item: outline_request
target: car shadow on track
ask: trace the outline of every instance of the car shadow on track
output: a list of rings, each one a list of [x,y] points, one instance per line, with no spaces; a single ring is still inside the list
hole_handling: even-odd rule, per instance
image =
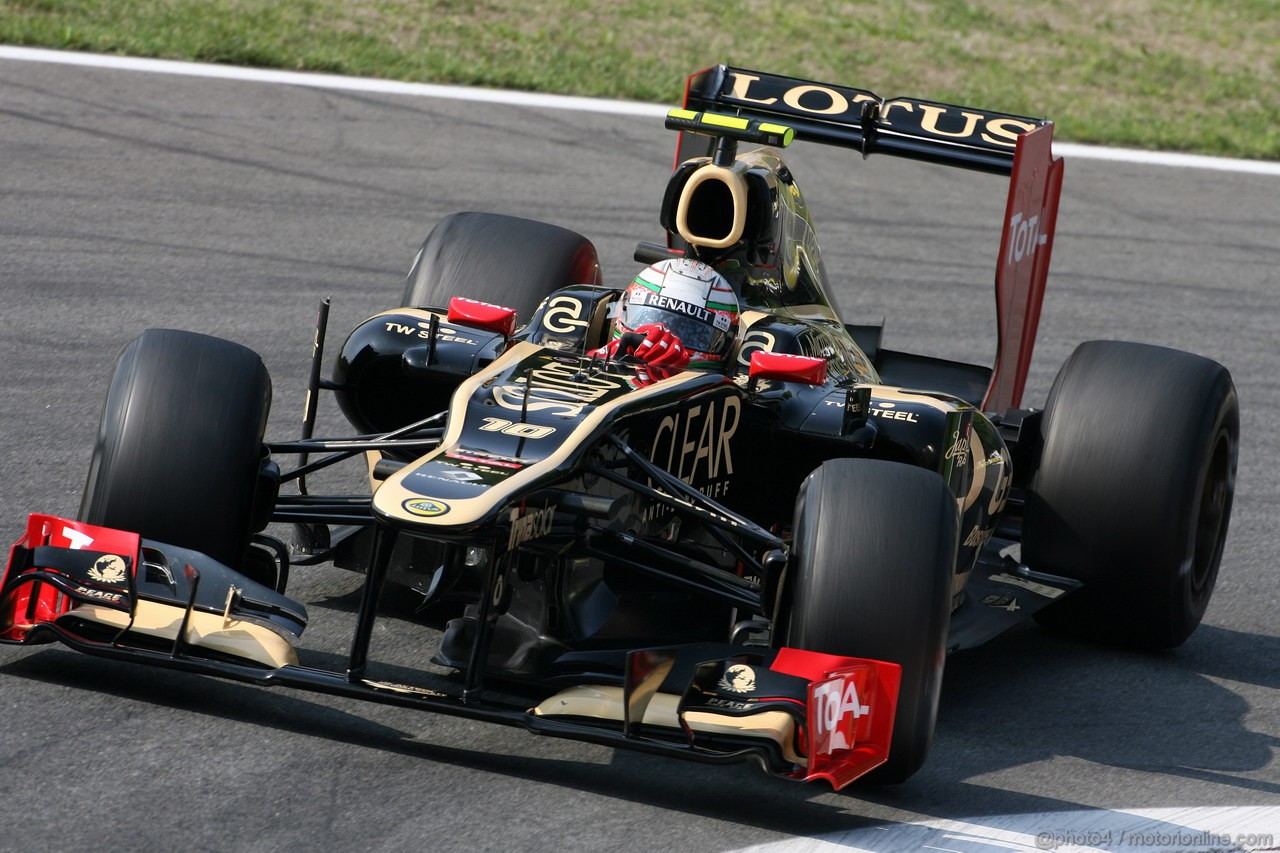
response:
[[[1130,651],[1076,642],[1027,625],[980,649],[955,655],[948,663],[934,750],[920,777],[952,784],[995,771],[1059,757],[1075,758],[1105,766],[1230,786],[1246,798],[1280,795],[1280,783],[1237,775],[1261,770],[1271,763],[1280,738],[1245,724],[1252,708],[1251,694],[1280,689],[1280,638],[1204,626],[1181,648],[1159,653]],[[983,813],[1007,813],[1011,804],[996,796],[982,802]],[[1240,683],[1225,686],[1214,679]]]
[[[815,789],[772,780],[752,767],[713,768],[618,751],[611,763],[519,754],[514,749],[477,750],[414,739],[416,735],[334,707],[355,705],[354,701],[330,697],[302,698],[293,691],[264,689],[186,673],[151,669],[117,661],[101,660],[56,649],[40,651],[0,665],[0,677],[23,678],[49,685],[88,691],[122,700],[193,713],[217,720],[263,727],[515,779],[639,803],[673,812],[685,812],[792,834],[832,832],[850,828],[849,816],[839,803],[808,802]],[[758,794],[761,802],[744,809],[744,787]],[[484,738],[486,743],[501,743],[501,739]],[[365,706],[373,717],[377,706]]]
[[[1280,676],[1269,663],[1280,658],[1280,639],[1206,627],[1182,650],[1155,655],[1102,649],[1068,641],[1029,627],[950,660],[934,752],[923,770],[903,786],[847,788],[847,796],[832,796],[824,786],[800,786],[773,779],[751,766],[710,767],[617,750],[606,763],[519,753],[519,749],[476,750],[420,739],[420,735],[371,720],[351,700],[303,698],[293,691],[268,690],[189,674],[160,671],[53,650],[37,652],[0,665],[0,673],[244,723],[563,788],[790,835],[815,836],[878,824],[899,810],[936,818],[1077,810],[1082,803],[970,783],[969,779],[1058,756],[1232,786],[1255,798],[1280,794],[1280,784],[1230,775],[1266,767],[1278,740],[1243,725],[1249,702],[1206,676],[1272,689],[1280,688]]]

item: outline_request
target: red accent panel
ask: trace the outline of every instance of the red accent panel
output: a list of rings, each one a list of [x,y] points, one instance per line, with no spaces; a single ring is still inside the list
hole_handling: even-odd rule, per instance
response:
[[[990,385],[983,403],[983,410],[1000,412],[1020,404],[1034,347],[1051,255],[1063,174],[1063,160],[1052,156],[1052,127],[1050,123],[1018,137],[996,273],[996,295],[998,338],[997,357]]]
[[[0,607],[0,639],[21,641],[34,624],[51,621],[70,608],[71,601],[52,586],[42,583],[30,583],[19,587]]]
[[[97,526],[49,515],[31,514],[25,535],[14,544],[0,582],[0,587],[8,584],[17,569],[15,562],[18,547],[29,549],[43,546],[50,546],[75,550],[88,549],[130,556],[135,567],[140,550],[140,537],[136,534]],[[48,584],[33,582],[18,587],[0,606],[0,638],[21,641],[33,625],[51,621],[71,609],[72,601]]]
[[[688,108],[690,90],[695,80],[715,70],[716,66],[710,66],[687,76],[684,90],[684,94],[681,104],[683,108]],[[682,151],[684,139],[684,131],[678,131],[676,149],[672,169],[673,173],[684,160],[689,158],[682,156]]]
[[[884,763],[888,759],[901,676],[901,666],[887,662],[838,656],[785,648],[779,651],[770,669],[808,679],[807,738],[808,767],[795,774],[804,781],[824,779],[838,790]]]
[[[825,359],[757,350],[752,353],[749,369],[749,376],[753,379],[770,379],[786,381],[803,382],[812,385],[819,385],[825,382],[827,373],[827,363]]]
[[[514,333],[518,316],[514,309],[461,297],[454,297],[450,300],[447,318],[449,322],[466,325],[494,332],[509,337]]]
[[[47,537],[44,541],[36,543],[75,550],[86,549],[136,557],[140,549],[140,539],[139,534],[97,526],[53,516],[33,514],[29,518],[27,538],[31,541],[37,530]]]
[[[862,659],[784,647],[779,649],[769,669],[773,671],[802,678],[811,681],[822,679],[830,672]]]

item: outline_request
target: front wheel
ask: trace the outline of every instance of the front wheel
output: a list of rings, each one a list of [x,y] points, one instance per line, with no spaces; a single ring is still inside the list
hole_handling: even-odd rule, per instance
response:
[[[270,404],[271,383],[259,356],[239,344],[192,332],[150,329],[126,346],[121,355],[106,399],[78,518],[89,523],[138,533],[143,537],[198,551],[238,569],[263,514],[261,504],[262,439]]]
[[[800,488],[795,517],[786,644],[799,649],[892,662],[902,666],[902,678],[888,762],[864,778],[869,782],[896,783],[905,780],[923,765],[932,741],[942,677],[959,532],[956,502],[937,473],[897,463],[865,459],[842,459],[825,462],[806,479]]]
[[[1233,500],[1239,439],[1239,406],[1231,376],[1224,366],[1201,356],[1156,346],[1113,341],[1084,342],[1064,364],[1050,392],[1041,426],[1043,445],[1041,461],[1028,490],[1022,545],[1022,560],[1031,568],[1081,580],[1086,585],[1036,616],[1044,625],[1085,639],[1160,649],[1181,645],[1200,623],[1216,582]]]

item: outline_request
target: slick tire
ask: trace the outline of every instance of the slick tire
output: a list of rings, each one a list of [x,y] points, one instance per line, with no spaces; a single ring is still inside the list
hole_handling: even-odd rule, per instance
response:
[[[1043,453],[1027,493],[1022,549],[1023,562],[1034,569],[1081,580],[1085,586],[1036,616],[1043,625],[1083,639],[1153,649],[1171,648],[1184,642],[1200,623],[1215,585],[1229,521],[1235,482],[1239,435],[1239,405],[1228,369],[1207,358],[1166,348],[1126,342],[1094,341],[1081,344],[1063,366],[1050,392],[1041,425]]]
[[[401,304],[406,307],[446,309],[452,296],[461,296],[516,309],[520,325],[528,323],[543,298],[558,289],[574,284],[601,283],[596,247],[582,235],[554,225],[500,214],[464,212],[449,215],[438,223],[423,243],[408,275]]]
[[[150,329],[126,346],[119,358],[103,411],[78,518],[93,524],[136,532],[145,538],[196,550],[234,568],[239,567],[252,536],[263,451],[262,439],[270,404],[271,385],[266,369],[255,352],[231,342],[192,332]]]
[[[800,649],[893,662],[902,666],[902,682],[888,762],[862,780],[871,783],[902,783],[924,763],[933,737],[944,665],[959,528],[956,502],[937,473],[898,463],[865,459],[839,459],[823,463],[802,484],[796,505],[786,645]]]

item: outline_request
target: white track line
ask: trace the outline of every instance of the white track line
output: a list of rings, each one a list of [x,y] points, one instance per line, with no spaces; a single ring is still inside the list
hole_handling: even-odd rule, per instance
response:
[[[926,850],[949,850],[958,853],[1150,853],[1173,851],[1180,853],[1264,853],[1280,846],[1280,807],[1253,807],[1202,807],[1119,810],[1086,810],[1033,814],[999,815],[959,819],[923,818],[917,822],[876,824],[814,838],[795,837],[740,849],[735,853],[915,853]]]
[[[314,73],[296,72],[30,48],[0,46],[0,59],[14,60],[285,85],[455,100],[656,118],[666,115],[667,106],[654,104],[469,87],[415,83]],[[1280,176],[1280,163],[1058,143],[1054,152],[1070,158],[1093,159],[1180,168],[1192,168]]]
[[[668,109],[662,105],[480,88],[416,83],[305,72],[294,72],[233,66],[14,47],[0,45],[0,59],[7,59],[121,70],[342,90],[581,111],[652,117],[664,117]]]

